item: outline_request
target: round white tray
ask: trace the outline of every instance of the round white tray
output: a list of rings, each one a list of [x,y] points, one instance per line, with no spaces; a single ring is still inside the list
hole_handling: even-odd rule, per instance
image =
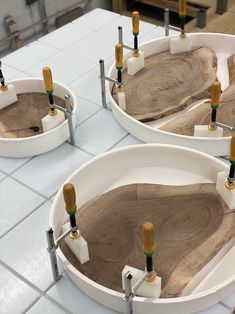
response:
[[[126,130],[137,138],[147,143],[164,143],[184,146],[200,150],[215,156],[223,156],[228,155],[229,149],[230,137],[216,138],[206,138],[180,135],[160,130],[159,127],[165,122],[169,121],[173,116],[158,121],[151,123],[142,123],[133,118],[121,109],[114,100],[111,94],[112,84],[106,81],[106,88],[108,101],[114,115],[117,120]],[[227,59],[230,55],[235,53],[235,35],[229,35],[210,33],[193,33],[188,36],[190,36],[192,41],[192,46],[206,46],[215,51],[218,59],[218,77],[222,85],[222,90],[229,86],[229,76],[228,72]],[[149,41],[141,45],[140,48],[145,53],[145,57],[164,51],[169,50],[170,37],[165,37]],[[108,72],[108,76],[115,78],[116,76],[116,68],[114,63]],[[124,57],[124,68],[126,68],[126,60],[132,53],[127,53]],[[178,112],[174,117],[181,114]],[[198,105],[201,102],[197,102]]]
[[[21,157],[32,156],[44,153],[53,149],[65,142],[69,137],[68,121],[66,119],[64,122],[55,128],[45,133],[44,133],[30,137],[20,138],[0,138],[0,156],[7,157]],[[43,80],[39,79],[31,78],[21,79],[7,82],[13,84],[16,88],[17,94],[19,93],[38,92],[45,93],[45,89]],[[76,97],[72,91],[64,85],[54,81],[54,95],[60,97],[64,99],[64,95],[66,94],[70,95],[71,102],[73,107],[73,123],[75,128],[76,120],[77,101]]]
[[[160,184],[181,185],[216,182],[217,173],[228,168],[226,164],[219,160],[204,153],[187,148],[169,145],[151,144],[135,145],[112,151],[95,158],[83,166],[70,176],[66,182],[74,183],[76,192],[78,209],[86,203],[108,191],[120,186],[133,183],[151,183]],[[222,300],[230,293],[235,290],[235,273],[232,272],[232,275],[210,289],[198,293],[171,299],[150,299],[138,297],[134,297],[134,303],[135,313],[145,313],[152,314],[159,313],[170,314],[174,313],[183,314],[193,313],[207,308],[212,305],[216,304]],[[57,249],[58,255],[70,277],[79,288],[96,301],[108,307],[120,312],[125,313],[126,308],[125,303],[122,298],[123,294],[114,291],[94,282],[85,276],[74,267],[66,258],[60,249]],[[62,187],[57,194],[52,206],[50,213],[49,224],[53,228],[55,237],[56,238],[60,235],[62,226],[68,219],[65,209]]]

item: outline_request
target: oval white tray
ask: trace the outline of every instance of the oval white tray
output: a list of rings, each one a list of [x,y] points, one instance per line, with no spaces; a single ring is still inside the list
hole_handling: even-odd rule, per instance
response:
[[[70,176],[66,182],[70,182],[74,184],[77,196],[77,204],[79,208],[86,203],[108,191],[120,186],[133,183],[149,183],[178,185],[216,182],[217,173],[228,168],[226,164],[219,160],[213,157],[201,152],[187,148],[170,145],[152,144],[135,145],[112,151],[95,158],[83,166]],[[212,305],[216,304],[222,300],[230,293],[235,290],[235,269],[229,279],[225,278],[219,284],[199,293],[183,296],[178,298],[164,299],[151,299],[135,297],[134,302],[135,313],[145,313],[152,314],[159,313],[170,314],[174,313],[181,314],[187,314],[196,312],[207,308]],[[70,277],[79,288],[92,298],[103,305],[123,313],[126,311],[125,303],[122,298],[123,294],[114,291],[94,282],[85,276],[71,265],[60,249],[57,249],[58,255]],[[55,239],[60,235],[62,226],[68,219],[65,211],[62,187],[57,194],[52,206],[50,213],[49,224],[54,230]]]
[[[164,143],[184,146],[200,150],[215,156],[223,156],[228,155],[229,149],[230,137],[216,138],[206,138],[180,135],[160,130],[159,128],[163,123],[172,119],[172,116],[165,118],[154,123],[142,123],[133,118],[121,109],[114,100],[111,94],[112,85],[106,81],[107,100],[117,121],[130,133],[142,141],[148,143]],[[235,36],[233,35],[218,34],[212,33],[193,33],[188,35],[191,37],[193,47],[194,46],[206,46],[214,50],[218,58],[218,77],[222,85],[222,90],[229,86],[229,77],[227,63],[227,59],[231,54],[235,53]],[[145,53],[145,57],[164,51],[169,50],[170,37],[164,37],[158,39],[149,41],[141,45],[140,48]],[[116,68],[114,63],[108,72],[108,76],[115,78],[116,76]],[[126,66],[126,60],[132,53],[128,53],[124,55],[124,69]]]
[[[69,134],[68,123],[66,119],[63,123],[48,132],[37,135],[31,137],[19,138],[0,138],[0,156],[7,157],[23,157],[32,156],[44,153],[49,151],[55,148],[65,142],[69,138]],[[45,94],[45,89],[43,80],[39,79],[31,78],[21,79],[7,82],[15,85],[17,93],[40,92]],[[68,88],[64,85],[54,81],[54,95],[63,98],[65,94],[70,95],[71,102],[73,106],[73,123],[75,128],[76,120],[77,100],[75,94]]]

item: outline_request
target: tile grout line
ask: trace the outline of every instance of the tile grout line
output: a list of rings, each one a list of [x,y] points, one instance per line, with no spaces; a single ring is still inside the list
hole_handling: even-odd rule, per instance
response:
[[[91,118],[96,114],[100,112],[103,108],[101,108],[99,109],[92,114],[86,119],[84,120],[75,127],[75,130],[85,122],[87,121]]]
[[[0,171],[4,173],[6,176],[10,176],[11,175],[25,165],[29,162],[34,158],[37,156],[32,156],[34,157],[28,157],[30,158],[17,168],[10,172],[9,173],[4,171],[5,170],[0,169]],[[6,158],[12,158],[10,157],[3,157]],[[26,156],[25,158],[27,158]]]
[[[42,197],[48,201],[50,201],[51,198],[54,193],[51,195],[49,197],[42,194],[36,190],[35,190],[31,187],[26,184],[13,176],[9,175],[10,178],[14,180],[18,183],[23,185],[25,187],[29,189],[33,192],[37,194]],[[58,192],[58,189],[57,190]]]
[[[230,310],[234,311],[235,309],[235,308],[232,308],[224,303],[225,302],[221,301],[217,303],[219,304],[229,310]]]
[[[9,229],[1,235],[0,236],[0,240],[10,232],[14,229],[20,224],[34,213],[42,206],[47,202],[49,201],[47,200],[45,200],[41,203],[29,213],[21,219],[16,223]]]
[[[78,95],[74,92],[75,95],[78,99],[77,98],[78,102],[80,98],[82,100],[88,102],[94,105],[95,105],[101,109],[103,109],[105,108],[101,105],[100,105],[97,103],[88,99]],[[101,95],[100,98],[101,100]]]
[[[109,151],[115,147],[117,145],[129,135],[131,134],[127,133],[126,135],[117,142],[106,151]]]
[[[83,39],[87,36],[95,32],[95,30],[93,30],[86,28],[82,26],[80,26],[74,23],[71,22],[65,25],[71,24],[74,25],[79,28],[80,27],[85,28],[85,29],[90,31],[90,33],[87,33],[89,34],[83,36],[74,42],[69,44],[62,48],[58,48],[54,46],[53,46],[49,43],[45,43],[45,42],[40,40],[44,37],[45,37],[50,34],[53,33],[53,32],[59,30],[57,29],[56,29],[51,32],[50,32],[46,35],[39,38],[38,41],[43,43],[44,44],[48,45],[50,47],[58,49],[60,51],[62,51],[68,47],[69,47],[74,44],[78,43],[79,41]]]
[[[31,161],[36,157],[34,156],[28,158],[30,159],[28,160],[22,164],[22,165],[15,169],[11,172],[8,174],[11,175],[27,164],[27,163]]]
[[[39,295],[36,299],[29,304],[20,314],[28,313],[26,312],[31,308],[41,299],[41,295]]]
[[[44,61],[49,58],[53,56],[57,53],[59,52],[59,50],[55,48],[54,49],[58,50],[56,52],[50,55],[45,58],[44,58],[38,62],[37,62],[31,66],[26,68],[26,69],[21,70],[18,68],[14,68],[20,72],[24,72],[31,68],[32,67],[33,67]],[[37,42],[41,44],[50,48],[53,48],[51,47],[42,43],[37,40],[34,41],[30,43],[29,44],[29,45],[35,42]],[[13,66],[3,61],[5,65],[6,63],[6,65],[11,67]],[[22,49],[24,48],[28,45],[26,45],[21,48]]]
[[[1,259],[0,261],[0,265],[10,272],[12,274],[23,282],[28,286],[39,294],[39,298],[37,298],[37,302],[40,298],[41,297],[45,297],[46,299],[50,299],[51,302],[55,304],[60,308],[66,313],[70,314],[72,313],[65,308],[59,303],[55,300],[49,296],[47,294],[47,289],[51,289],[54,285],[51,286],[51,288],[49,284],[49,288],[46,288],[46,291],[44,291],[39,288],[31,282],[26,278],[12,268],[4,262]],[[53,282],[54,284],[56,283],[54,282]]]
[[[0,265],[6,269],[16,277],[22,281],[35,291],[40,295],[44,295],[44,294],[43,290],[42,290],[36,286],[32,283],[26,278],[19,273],[17,272],[12,268],[4,262],[1,259],[0,261]]]

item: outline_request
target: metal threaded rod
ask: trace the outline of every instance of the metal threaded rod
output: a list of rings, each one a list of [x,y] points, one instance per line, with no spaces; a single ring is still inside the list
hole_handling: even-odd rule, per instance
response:
[[[48,251],[50,255],[51,266],[54,280],[57,281],[58,281],[60,277],[59,272],[57,260],[56,253],[56,249],[54,239],[53,230],[51,227],[50,229],[46,231],[48,247]]]
[[[151,272],[153,271],[153,262],[152,255],[150,256],[146,256],[146,271],[150,273]]]
[[[137,53],[138,51],[138,36],[134,36],[134,48]]]
[[[123,71],[119,70],[117,72],[117,79],[118,83],[120,83],[121,85],[122,81],[122,72]]]
[[[229,175],[229,179],[228,180],[230,179],[234,179],[235,173],[235,165],[233,164],[231,164],[230,167]],[[229,183],[233,183],[233,180],[231,180],[231,182]]]
[[[185,16],[180,16],[180,25],[183,35],[185,32]]]
[[[5,85],[5,81],[1,68],[0,69],[0,81],[3,88]],[[0,64],[1,66],[1,62]]]
[[[216,122],[217,109],[213,108],[212,109],[211,118],[211,122],[214,123]]]
[[[71,215],[69,216],[70,218],[70,224],[72,228],[76,228],[77,226],[76,219],[75,215]]]
[[[53,111],[56,109],[52,108],[51,107],[52,105],[53,107],[54,103],[54,98],[53,94],[49,93],[48,95],[49,101],[50,106],[50,110]]]

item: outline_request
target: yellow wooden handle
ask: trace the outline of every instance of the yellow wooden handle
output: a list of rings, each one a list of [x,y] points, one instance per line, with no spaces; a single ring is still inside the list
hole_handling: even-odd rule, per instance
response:
[[[52,93],[53,91],[53,82],[51,70],[49,67],[44,67],[43,70],[43,77],[46,91],[49,93]]]
[[[153,224],[149,222],[145,222],[142,226],[142,237],[144,249],[144,253],[147,254],[153,254],[154,250],[155,250],[154,239],[154,226]]]
[[[132,21],[133,29],[132,31],[135,36],[137,36],[139,33],[139,24],[140,16],[138,11],[134,11],[132,14]]]
[[[186,8],[186,0],[179,0],[179,16],[185,16],[187,15]]]
[[[68,214],[75,214],[76,212],[77,207],[76,204],[76,197],[75,190],[73,184],[69,183],[68,183],[63,186],[63,193],[64,199],[66,206],[66,210]]]
[[[230,161],[235,162],[235,134],[233,134],[231,139],[230,148]]]
[[[218,106],[220,102],[221,88],[221,83],[217,80],[213,82],[212,87],[211,102],[211,106]]]
[[[116,67],[119,71],[120,70],[123,68],[123,45],[121,44],[116,44],[115,47],[115,51]]]

